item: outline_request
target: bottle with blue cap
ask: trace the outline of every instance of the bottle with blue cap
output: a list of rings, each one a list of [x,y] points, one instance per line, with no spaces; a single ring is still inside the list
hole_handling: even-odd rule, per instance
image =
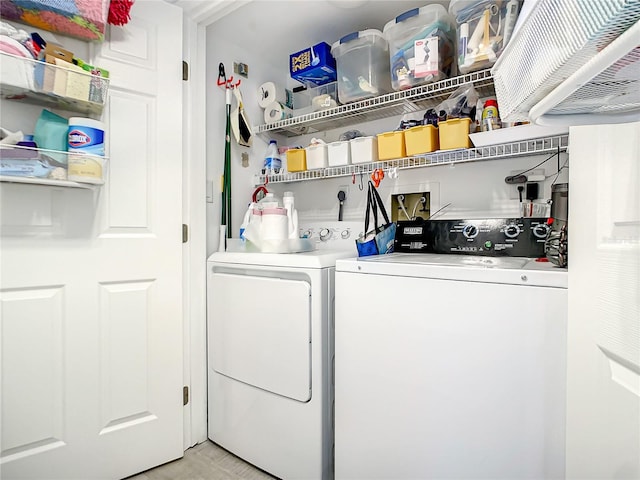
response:
[[[264,174],[276,174],[280,172],[281,166],[281,159],[279,154],[276,140],[271,140],[265,154],[264,162],[262,172]]]

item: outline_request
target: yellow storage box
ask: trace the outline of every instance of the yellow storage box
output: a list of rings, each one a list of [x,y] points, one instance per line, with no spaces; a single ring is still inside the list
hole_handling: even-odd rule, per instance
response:
[[[432,125],[419,125],[405,130],[404,135],[406,151],[406,155],[409,156],[418,155],[432,152],[439,149],[439,134],[438,129]]]
[[[471,120],[470,118],[458,118],[440,122],[438,123],[440,150],[444,150],[466,148],[470,148],[472,145],[469,135]]]
[[[404,131],[394,131],[380,134],[377,135],[378,153],[378,160],[388,160],[406,157],[406,152],[404,138]]]
[[[306,157],[306,153],[305,149],[301,148],[302,149],[289,149],[286,151],[287,159],[287,172],[298,172],[307,170]]]

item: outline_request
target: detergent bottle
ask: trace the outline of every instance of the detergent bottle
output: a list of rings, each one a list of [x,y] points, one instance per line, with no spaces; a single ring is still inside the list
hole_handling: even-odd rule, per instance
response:
[[[283,205],[287,212],[288,226],[288,239],[295,239],[299,238],[298,227],[298,213],[294,206],[294,196],[293,192],[285,192],[283,199]]]
[[[281,166],[281,159],[279,154],[276,140],[271,140],[266,150],[262,172],[264,174],[276,174],[280,172]]]
[[[239,234],[240,238],[244,243],[245,237],[244,233],[249,224],[256,221],[255,216],[261,212],[255,212],[256,208],[256,203],[252,202],[249,205],[247,210],[245,214],[241,225]]]

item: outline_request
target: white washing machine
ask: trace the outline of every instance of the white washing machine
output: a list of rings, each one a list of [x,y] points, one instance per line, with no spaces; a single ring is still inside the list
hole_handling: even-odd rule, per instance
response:
[[[355,239],[362,225],[349,222],[326,222],[316,229],[310,226],[301,229],[317,241],[318,249],[312,252],[295,254],[280,254],[229,252],[214,253],[208,260],[208,433],[210,439],[245,460],[282,479],[333,479],[333,378],[331,365],[333,353],[334,273],[336,259],[356,256]]]
[[[564,478],[566,326],[567,314],[567,270],[526,258],[516,258],[404,253],[337,261],[336,270],[335,421],[335,479],[485,479],[498,480]]]

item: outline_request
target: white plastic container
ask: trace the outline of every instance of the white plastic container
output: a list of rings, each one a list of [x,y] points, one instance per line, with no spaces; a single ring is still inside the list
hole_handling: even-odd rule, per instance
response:
[[[67,157],[67,179],[70,181],[100,185],[104,184],[106,165],[106,160],[103,156],[83,153],[69,153]]]
[[[270,142],[265,153],[262,172],[264,174],[276,174],[280,172],[281,166],[281,158],[278,149],[276,140],[270,140]]]
[[[383,30],[389,44],[391,80],[393,89],[398,90],[408,89],[418,85],[438,81],[449,77],[456,72],[454,63],[455,51],[455,30],[453,19],[442,5],[435,4],[411,10],[406,12],[387,23]]]
[[[305,148],[306,154],[307,170],[311,170],[315,169],[326,168],[328,165],[328,152],[326,144],[317,144]]]
[[[377,136],[369,136],[367,137],[358,137],[350,140],[351,157],[351,161],[353,164],[366,163],[378,161],[378,155]]]
[[[70,117],[68,123],[68,146],[67,150],[70,152],[90,154],[100,156],[104,156],[105,152],[105,124],[97,120],[91,118],[81,117]]]
[[[495,62],[509,41],[519,14],[522,0],[505,0],[499,8],[497,4],[489,4],[482,0],[451,0],[449,11],[456,24],[457,34],[457,65],[460,73],[464,74],[474,71],[491,67]]]
[[[336,61],[338,82],[338,98],[341,103],[347,103],[381,95],[391,91],[391,85],[389,75],[389,52],[388,43],[381,31],[373,29],[358,32],[354,32],[343,37],[333,44],[331,51]]]
[[[350,141],[338,141],[327,144],[328,158],[328,166],[338,166],[347,165],[351,163],[351,156]]]

